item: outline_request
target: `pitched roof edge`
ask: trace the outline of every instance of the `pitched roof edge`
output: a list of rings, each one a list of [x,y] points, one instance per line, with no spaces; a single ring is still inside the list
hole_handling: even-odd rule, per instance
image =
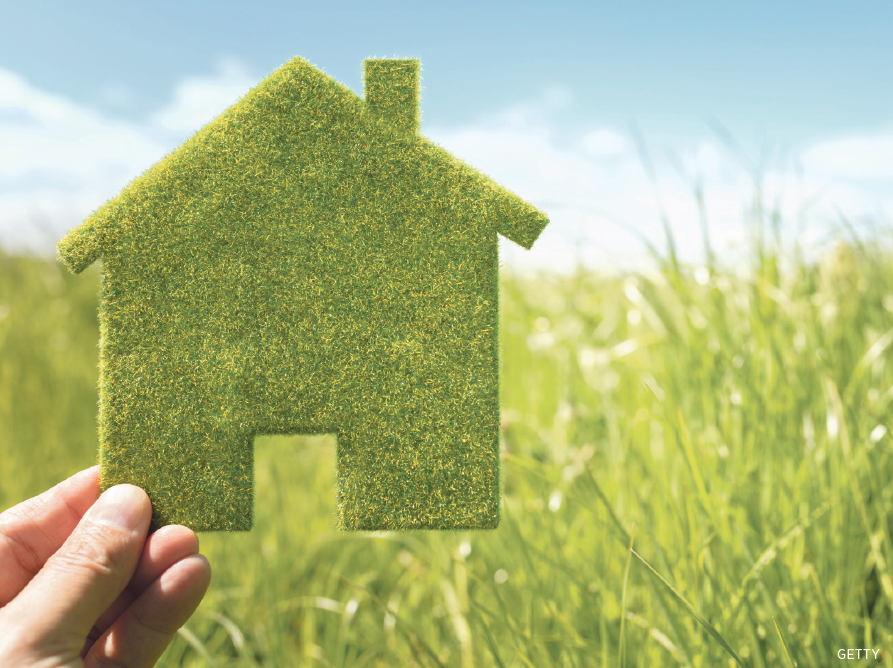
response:
[[[106,250],[114,243],[118,230],[119,198],[115,198],[103,205],[80,225],[70,231],[57,243],[57,250],[59,258],[75,275],[80,273],[103,255]]]
[[[115,197],[104,204],[57,243],[59,257],[73,273],[78,274],[88,267],[114,245],[119,233],[119,227],[142,190],[188,147],[199,147],[205,136],[215,130],[223,117],[254,95],[266,92],[274,93],[274,87],[285,77],[304,76],[336,91],[352,104],[359,103],[357,110],[369,111],[365,101],[348,88],[302,58],[296,56],[262,80],[237,102],[132,181]],[[498,233],[529,250],[549,221],[546,215],[528,202],[421,134],[412,134],[413,139],[433,149],[436,157],[451,168],[460,170],[455,174],[472,182],[472,199],[479,199],[487,215],[491,217]],[[381,120],[372,112],[370,119],[373,125]],[[395,132],[394,126],[380,129],[386,132]]]
[[[549,222],[547,214],[537,208],[532,204],[479,170],[446,151],[443,147],[426,138],[422,137],[424,141],[436,151],[441,152],[444,161],[454,168],[471,186],[469,197],[476,207],[481,206],[496,232],[529,251]]]
[[[527,250],[531,250],[533,245],[537,240],[542,232],[549,223],[548,216],[543,212],[537,209],[532,205],[525,201],[521,206],[515,208],[519,210],[517,215],[516,222],[518,230],[513,241]]]

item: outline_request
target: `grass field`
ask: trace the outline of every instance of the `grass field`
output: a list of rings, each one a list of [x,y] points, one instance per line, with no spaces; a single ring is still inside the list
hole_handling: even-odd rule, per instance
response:
[[[524,279],[502,271],[503,520],[496,532],[337,533],[335,527],[335,437],[259,439],[256,444],[257,526],[252,532],[199,534],[214,574],[209,593],[158,666],[426,666],[485,667],[893,665],[893,547],[891,543],[893,391],[893,256],[877,244],[841,243],[817,265],[807,264],[801,253],[755,238],[750,269],[744,276],[720,267],[679,267],[672,253],[655,259],[655,275]],[[0,509],[4,509],[97,462],[97,266],[77,278],[53,261],[1,254],[0,276]],[[840,648],[881,648],[878,660],[840,661]]]

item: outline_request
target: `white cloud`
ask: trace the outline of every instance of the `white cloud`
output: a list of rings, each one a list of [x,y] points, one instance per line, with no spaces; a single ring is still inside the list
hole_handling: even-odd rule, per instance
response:
[[[0,242],[9,247],[51,252],[58,239],[139,175],[242,96],[253,84],[237,61],[223,60],[217,77],[186,80],[177,87],[172,103],[143,123],[113,119],[59,96],[35,88],[13,72],[0,69]]]
[[[702,179],[706,182],[709,181],[712,185],[723,184],[732,186],[739,185],[741,180],[744,175],[739,164],[713,140],[701,139],[689,146],[683,147],[680,157],[683,167],[691,178]]]
[[[599,129],[588,133],[582,137],[581,144],[590,154],[596,157],[611,157],[621,155],[630,151],[627,138],[622,134],[612,129]]]
[[[693,183],[701,182],[710,243],[720,260],[731,267],[748,258],[756,187],[750,174],[718,140],[708,136],[650,150],[657,174],[657,192],[650,182],[630,136],[614,127],[593,127],[566,143],[579,149],[559,147],[548,113],[548,98],[512,107],[502,115],[471,128],[424,128],[425,134],[448,150],[548,213],[551,222],[530,252],[500,238],[501,261],[523,271],[542,268],[571,271],[578,256],[585,266],[608,269],[652,266],[642,236],[665,255],[667,249],[658,203],[665,209],[681,260],[692,263],[704,261],[703,233]],[[763,172],[761,184],[764,211],[778,208],[783,222],[782,243],[791,244],[798,236],[803,246],[820,241],[830,224],[840,225],[839,211],[854,223],[869,216],[889,226],[893,220],[893,165],[889,135],[878,135],[811,144],[798,156],[804,172],[796,180],[789,170],[773,167]],[[772,238],[768,212],[762,217],[766,240]],[[681,174],[671,160],[661,158],[661,154],[676,153]],[[807,247],[806,257],[816,257]]]
[[[817,143],[806,150],[802,158],[804,167],[825,176],[847,179],[893,180],[893,131],[874,135],[861,135],[824,140]]]
[[[151,117],[151,121],[158,126],[169,130],[192,133],[214,119],[248,92],[250,88],[258,83],[249,74],[244,66],[236,59],[227,58],[220,60],[218,76],[210,77],[189,77],[177,85],[172,104]]]
[[[135,102],[135,92],[130,87],[120,84],[106,84],[100,90],[104,102],[113,106],[122,107],[129,107]]]
[[[123,148],[122,155],[131,155],[136,152],[132,159],[139,160],[145,157],[140,151],[140,146],[146,144],[144,134],[137,129],[109,122],[93,112],[82,108],[61,97],[39,91],[11,72],[0,70],[0,178],[22,180],[48,173],[79,179],[86,175],[95,175],[96,161],[90,159],[87,147],[93,149],[95,143],[119,145]]]
[[[755,193],[750,176],[718,141],[706,135],[660,147],[647,138],[659,177],[656,194],[629,134],[614,127],[599,124],[562,140],[554,116],[574,99],[566,87],[552,87],[538,99],[513,106],[498,115],[462,128],[423,127],[424,135],[549,214],[551,223],[530,252],[500,238],[501,261],[522,270],[545,268],[555,271],[570,270],[578,256],[585,265],[598,268],[651,266],[641,236],[665,253],[665,237],[657,206],[659,200],[666,209],[682,261],[697,262],[703,258],[702,236],[692,179],[702,181],[711,243],[724,262],[732,263],[739,250],[743,256],[748,232],[746,213]],[[12,72],[0,70],[0,243],[52,250],[56,241],[125,185],[233,103],[256,84],[237,61],[224,60],[215,77],[188,78],[176,87],[169,104],[141,122],[120,121],[33,87]],[[893,134],[881,132],[814,141],[794,156],[803,169],[800,177],[779,169],[768,169],[763,178],[764,202],[771,207],[778,202],[788,241],[799,231],[807,241],[821,238],[821,225],[838,221],[838,208],[854,221],[860,216],[883,215],[887,224],[893,217]],[[664,155],[676,153],[682,175]]]
[[[83,118],[85,114],[78,108],[61,97],[33,89],[21,77],[10,71],[0,70],[0,109],[6,115],[16,111],[25,111],[31,118],[44,122],[51,122],[69,119]]]

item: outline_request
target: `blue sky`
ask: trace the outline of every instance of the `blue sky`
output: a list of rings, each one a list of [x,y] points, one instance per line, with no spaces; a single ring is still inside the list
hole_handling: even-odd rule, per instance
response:
[[[729,263],[744,252],[756,174],[761,174],[766,205],[780,207],[784,238],[822,249],[845,215],[863,239],[893,226],[893,40],[893,4],[886,2],[621,2],[430,2],[232,3],[228,2],[72,3],[31,1],[0,7],[0,244],[51,253],[62,235],[291,57],[300,56],[362,96],[362,60],[369,57],[420,58],[422,133],[548,213],[552,222],[530,252],[500,238],[501,261],[520,269],[566,270],[577,260],[592,268],[649,266],[639,234],[665,249],[659,209],[665,210],[684,260],[702,261],[703,243],[693,184],[702,183],[711,242]],[[642,145],[651,157],[657,182],[655,189],[642,159]]]

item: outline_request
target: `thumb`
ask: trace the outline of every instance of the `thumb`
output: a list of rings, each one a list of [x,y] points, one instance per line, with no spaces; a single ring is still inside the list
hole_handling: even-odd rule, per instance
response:
[[[9,605],[15,608],[10,618],[24,630],[24,635],[34,643],[33,650],[47,647],[74,648],[76,654],[81,651],[85,639],[98,619],[123,591],[134,574],[144,545],[151,516],[151,503],[146,493],[137,486],[122,483],[104,492],[58,551],[48,559],[44,567]]]

